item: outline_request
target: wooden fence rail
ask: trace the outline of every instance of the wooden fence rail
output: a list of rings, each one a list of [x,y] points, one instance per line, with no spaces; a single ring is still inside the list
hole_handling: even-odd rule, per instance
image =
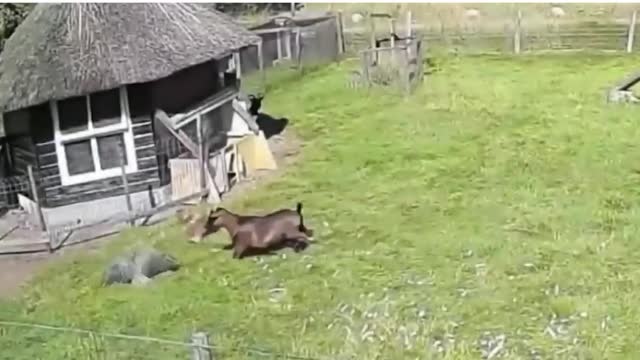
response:
[[[449,27],[405,21],[394,23],[392,31],[398,34],[413,32],[421,35],[425,41],[425,49],[437,47],[458,51],[475,53],[494,52],[521,54],[551,50],[596,50],[632,53],[636,47],[635,29],[637,25],[637,11],[631,12],[627,19],[605,19],[597,21],[590,20],[581,22],[572,20],[551,18],[542,21],[538,19],[532,20],[527,17],[527,13],[520,9],[515,9],[511,18],[498,19],[504,23],[502,28],[494,26],[483,27],[482,19],[477,20],[478,27],[463,26]],[[345,52],[353,54],[368,48],[373,40],[371,29],[366,23],[344,27],[342,35],[345,43]],[[378,37],[389,37],[389,29],[376,29]],[[407,17],[401,14],[398,19]]]

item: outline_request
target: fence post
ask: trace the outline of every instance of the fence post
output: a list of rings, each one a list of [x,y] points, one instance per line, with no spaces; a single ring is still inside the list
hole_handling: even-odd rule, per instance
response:
[[[631,21],[629,28],[627,42],[627,53],[631,53],[633,49],[634,38],[635,34],[635,30],[637,14],[637,11],[634,10],[632,14]]]
[[[370,37],[370,48],[374,50],[377,48],[376,39],[376,31],[375,26],[374,19],[371,13],[369,13],[368,16],[369,25]],[[377,56],[377,52],[373,52],[374,59],[373,61],[377,63],[378,58]]]
[[[411,55],[410,52],[411,44],[406,46],[403,52],[403,58],[402,71],[404,80],[403,85],[404,89],[403,89],[405,97],[408,97],[411,93],[412,88],[411,81],[411,76],[410,59]]]
[[[287,29],[284,31],[285,39],[285,43],[286,51],[285,55],[287,59],[291,61],[292,59],[292,53],[291,34],[291,29]]]
[[[35,179],[32,166],[28,164],[28,174],[31,191],[33,195],[33,199],[36,204],[36,208],[39,224],[42,231],[46,231],[47,229],[46,224],[42,210],[38,190]]]
[[[234,164],[236,175],[236,184],[240,182],[242,179],[241,169],[242,167],[242,163],[239,155],[237,143],[233,145],[234,157]]]
[[[395,49],[395,37],[396,33],[395,24],[395,18],[394,20],[393,18],[389,20],[389,24],[390,30],[389,28],[390,34],[390,46]],[[393,66],[396,66],[396,52],[395,50],[391,50],[391,59]]]
[[[133,208],[131,200],[127,176],[126,174],[126,170],[123,159],[124,153],[121,153],[120,161],[121,173],[122,180],[123,184],[124,192],[129,220],[128,222],[131,227],[135,224],[135,220],[133,218]]]
[[[409,9],[409,11],[407,11],[407,15],[406,19],[407,23],[406,22],[407,30],[407,36],[409,39],[412,35],[412,13]]]
[[[200,171],[200,192],[206,190],[207,186],[207,168],[208,154],[205,154],[205,143],[203,134],[202,123],[202,116],[199,115],[196,120],[197,135],[198,145],[198,159]],[[205,202],[206,198],[204,196],[201,198],[201,202]]]
[[[363,82],[366,87],[370,87],[370,79],[369,68],[370,64],[369,53],[368,51],[361,52],[361,53],[362,79]]]
[[[516,17],[515,27],[514,38],[514,53],[516,54],[520,54],[521,48],[521,26],[522,14],[520,9],[518,9]]]
[[[342,11],[338,11],[336,15],[337,34],[338,40],[338,52],[339,54],[343,54],[345,52],[344,33],[343,19],[343,15]]]
[[[203,332],[197,332],[192,335],[192,360],[214,360],[215,358],[213,352],[211,351],[207,334]]]
[[[235,51],[234,53],[233,51],[232,57],[234,62],[236,73],[236,78],[239,79],[242,77],[241,58],[240,53],[239,51]]]
[[[297,27],[296,30],[296,42],[295,40],[296,46],[296,52],[295,50],[296,56],[296,65],[298,69],[302,69],[302,53],[301,55],[302,47],[302,42],[301,31],[300,27]]]
[[[266,86],[266,76],[264,67],[263,46],[263,41],[261,36],[261,39],[257,46],[258,66],[260,73],[262,85],[262,89],[260,90],[264,90]]]
[[[277,49],[276,50],[277,52],[276,61],[281,60],[283,56],[282,53],[282,36],[281,36],[283,33],[282,29],[280,29],[275,33],[276,35],[276,45]]]

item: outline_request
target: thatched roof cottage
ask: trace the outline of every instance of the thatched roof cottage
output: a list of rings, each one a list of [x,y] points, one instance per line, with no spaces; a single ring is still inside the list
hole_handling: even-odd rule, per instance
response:
[[[229,108],[238,91],[239,82],[232,69],[234,55],[244,48],[258,44],[260,39],[225,15],[204,5],[169,3],[70,3],[58,4],[38,4],[7,42],[0,61],[0,110],[3,114],[12,163],[11,175],[25,174],[28,166],[32,166],[41,177],[41,202],[50,208],[122,194],[121,163],[125,166],[128,185],[133,193],[166,185],[169,180],[161,170],[174,154],[162,154],[157,145],[180,129],[194,140],[195,119],[201,116],[208,118],[211,136],[225,129],[218,124],[228,122],[233,113]],[[155,115],[159,109],[166,115],[164,120]]]

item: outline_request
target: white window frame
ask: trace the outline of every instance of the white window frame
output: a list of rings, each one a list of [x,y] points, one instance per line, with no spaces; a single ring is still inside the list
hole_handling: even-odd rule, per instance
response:
[[[104,179],[121,175],[122,171],[120,167],[103,170],[99,167],[101,166],[97,142],[97,137],[118,134],[122,134],[124,138],[124,144],[127,161],[125,168],[125,173],[129,174],[137,171],[137,161],[126,87],[124,86],[119,88],[119,94],[121,114],[121,119],[120,123],[102,127],[94,128],[91,116],[91,107],[90,98],[91,94],[85,96],[87,104],[87,113],[88,125],[87,129],[67,134],[63,134],[60,130],[60,121],[58,109],[58,101],[50,101],[50,108],[53,119],[54,127],[54,139],[62,185],[66,186],[79,184]],[[69,175],[67,160],[65,152],[65,145],[66,143],[90,139],[90,141],[95,171],[81,174],[73,175]]]

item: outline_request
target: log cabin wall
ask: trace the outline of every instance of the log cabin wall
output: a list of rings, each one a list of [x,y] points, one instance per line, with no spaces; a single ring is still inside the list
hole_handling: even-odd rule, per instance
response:
[[[125,194],[121,176],[117,176],[68,186],[62,186],[54,140],[53,124],[48,104],[32,109],[32,117],[39,125],[34,128],[33,137],[36,145],[39,170],[44,175],[41,180],[41,185],[43,189],[43,200],[46,207],[54,207]],[[149,88],[144,84],[135,84],[127,87],[127,92],[134,138],[134,143],[138,171],[127,175],[130,192],[137,192],[159,187],[160,183],[154,138],[153,125],[151,118]]]
[[[218,66],[214,60],[181,71],[163,79],[148,83],[128,85],[127,91],[138,171],[127,175],[130,192],[138,192],[168,184],[170,180],[168,172],[168,159],[176,157],[181,151],[174,151],[163,156],[163,151],[159,146],[163,140],[169,142],[176,140],[153,119],[153,109],[161,108],[170,114],[180,111],[212,95],[219,90]],[[18,149],[18,154],[13,157],[17,163],[14,171],[26,174],[26,165],[32,165],[40,173],[41,200],[44,206],[51,207],[61,206],[108,197],[122,195],[124,191],[121,175],[103,179],[65,186],[62,183],[54,138],[54,128],[50,105],[46,103],[28,109],[27,129],[14,130],[17,135],[12,145]],[[191,129],[185,129],[196,140],[197,134]],[[13,121],[14,124],[25,124],[25,121]]]

